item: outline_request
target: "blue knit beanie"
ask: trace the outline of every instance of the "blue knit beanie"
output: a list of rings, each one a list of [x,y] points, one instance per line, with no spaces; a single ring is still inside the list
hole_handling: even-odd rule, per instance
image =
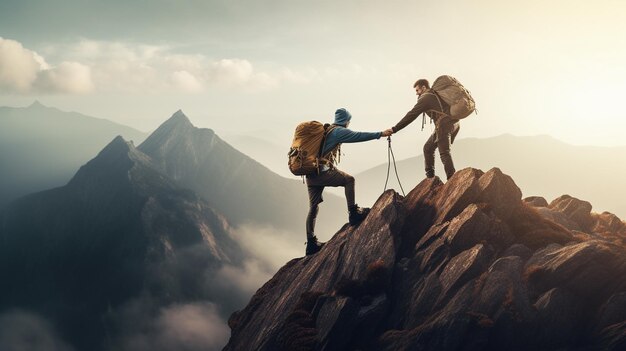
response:
[[[340,108],[336,110],[335,115],[335,119],[334,124],[338,125],[343,126],[345,127],[351,119],[352,117],[350,113],[344,108]]]

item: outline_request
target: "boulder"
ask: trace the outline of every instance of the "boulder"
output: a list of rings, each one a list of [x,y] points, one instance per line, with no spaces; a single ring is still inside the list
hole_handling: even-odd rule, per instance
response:
[[[338,350],[336,351],[344,350],[351,340],[353,330],[356,328],[358,321],[358,314],[359,308],[357,303],[350,298],[346,297],[342,297],[328,296],[330,297],[321,298],[318,302],[319,307],[315,307],[313,314],[317,331],[317,337],[319,345],[318,350],[331,351]]]
[[[471,248],[462,252],[450,260],[439,276],[442,288],[442,293],[440,299],[447,299],[449,291],[454,291],[461,287],[468,281],[482,273],[486,267],[491,255],[491,251],[482,244],[478,244]]]
[[[499,250],[507,247],[512,244],[514,239],[506,225],[497,218],[486,214],[475,204],[471,204],[465,208],[465,210],[452,220],[446,231],[443,235],[447,244],[450,245],[452,253],[455,254],[470,248],[479,243],[485,243],[490,245]]]
[[[533,334],[535,339],[535,345],[539,347],[555,349],[576,345],[576,340],[575,336],[580,335],[584,322],[580,319],[583,315],[581,307],[582,301],[573,294],[562,288],[553,288],[542,295],[536,302],[534,306],[537,311],[537,315]]]
[[[522,200],[523,202],[530,205],[534,207],[548,207],[549,205],[547,201],[544,197],[538,196],[529,196],[531,197],[527,197]]]
[[[438,224],[450,220],[459,214],[470,204],[476,202],[480,192],[479,179],[484,173],[479,170],[471,168],[466,168],[459,171],[440,188],[437,194],[434,205],[436,209],[436,217],[433,224]]]
[[[588,202],[577,199],[568,195],[562,195],[554,200],[549,204],[549,208],[555,211],[563,213],[570,219],[578,224],[585,231],[589,230],[593,222],[591,214],[592,205]]]
[[[544,218],[554,222],[572,231],[581,231],[582,229],[580,225],[565,215],[564,213],[553,210],[547,207],[540,207],[536,209],[539,214]]]
[[[493,211],[502,221],[507,221],[515,209],[521,205],[521,200],[522,192],[510,176],[503,174],[499,168],[493,168],[481,176],[478,182],[478,186],[480,193],[478,197],[479,201],[488,203]]]
[[[618,292],[620,293],[613,294],[602,306],[599,310],[596,320],[595,325],[596,329],[601,330],[611,325],[620,323],[626,321],[626,292]]]
[[[591,241],[575,244],[571,244],[555,250],[543,250],[532,257],[527,264],[528,278],[530,283],[539,291],[546,291],[554,287],[565,287],[574,293],[588,297],[596,297],[603,294],[603,288],[613,280],[609,272],[615,270],[617,262],[615,254],[610,248],[598,241]]]

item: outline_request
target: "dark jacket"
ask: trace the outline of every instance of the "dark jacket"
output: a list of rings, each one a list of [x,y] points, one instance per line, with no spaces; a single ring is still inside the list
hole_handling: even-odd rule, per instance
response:
[[[394,133],[398,132],[412,122],[423,113],[426,113],[435,123],[437,128],[441,122],[446,121],[454,123],[458,122],[458,120],[453,120],[444,114],[449,114],[449,106],[442,100],[437,97],[431,90],[428,90],[419,97],[416,104],[392,129]]]

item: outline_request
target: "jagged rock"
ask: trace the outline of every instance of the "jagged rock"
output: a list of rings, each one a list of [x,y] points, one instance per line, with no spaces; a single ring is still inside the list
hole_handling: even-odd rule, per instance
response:
[[[582,231],[580,225],[569,218],[563,213],[551,209],[547,207],[540,207],[536,209],[539,214],[543,217],[549,220],[559,224],[568,229],[572,231]]]
[[[537,311],[536,324],[534,332],[535,343],[538,347],[559,349],[559,347],[563,347],[571,340],[573,336],[579,335],[582,323],[581,318],[582,314],[581,307],[581,300],[566,290],[561,288],[553,288],[542,295],[534,305]]]
[[[548,207],[549,205],[547,201],[544,197],[538,196],[531,196],[523,199],[523,203],[524,202],[534,207]]]
[[[520,257],[513,256],[498,259],[490,267],[482,279],[483,283],[478,297],[473,306],[473,310],[491,317],[495,321],[502,313],[508,309],[513,309],[524,317],[524,319],[528,319],[531,314],[530,304],[527,296],[525,284],[522,281],[522,275],[523,263]]]
[[[370,349],[376,342],[376,333],[379,327],[388,313],[390,305],[390,301],[384,293],[375,298],[367,305],[360,308],[357,315],[358,323],[355,329],[355,336],[353,337],[352,344],[355,349]]]
[[[319,300],[315,320],[316,329],[306,331],[305,336],[316,335],[317,349],[370,350],[554,350],[621,349],[626,342],[626,294],[626,254],[621,233],[624,223],[610,214],[591,214],[589,205],[565,195],[548,206],[541,198],[521,200],[521,193],[513,181],[495,168],[486,173],[469,168],[460,171],[444,185],[438,178],[424,180],[403,199],[388,192],[381,197],[368,217],[358,229],[344,228],[317,254],[311,257],[290,262],[259,290],[248,307],[234,317],[231,340],[225,350],[251,349],[271,350],[273,337],[297,295],[307,291],[320,291],[324,294]],[[377,280],[388,285],[376,288],[377,294],[363,293],[364,266],[377,262],[381,257],[392,273],[392,278]]]
[[[505,248],[512,244],[514,239],[507,226],[496,217],[488,215],[481,211],[477,205],[471,204],[460,214],[451,221],[449,226],[443,235],[446,244],[450,245],[452,252],[456,253],[469,248],[480,242],[488,243],[497,248]]]
[[[499,168],[493,168],[480,177],[478,184],[480,193],[479,198],[480,201],[491,204],[491,208],[498,217],[502,220],[508,220],[513,212],[521,203],[520,199],[522,195],[521,191],[510,176],[503,174]]]
[[[516,242],[524,245],[533,250],[537,250],[553,243],[557,243],[562,245],[576,240],[570,231],[561,225],[543,217],[538,211],[539,209],[524,204],[516,209],[511,219],[506,223],[514,234]]]
[[[430,228],[437,213],[436,208],[434,204],[436,200],[436,194],[443,184],[438,177],[434,177],[425,179],[416,186],[405,198],[404,203],[407,210],[407,217],[403,231],[403,240],[406,248],[412,248],[414,243]]]
[[[530,282],[542,292],[553,287],[563,286],[575,293],[585,296],[591,296],[597,294],[613,279],[608,272],[616,268],[617,262],[615,254],[608,246],[596,241],[568,245],[552,251],[544,250],[531,258],[527,264],[532,273],[528,275]]]
[[[562,195],[550,203],[549,208],[555,211],[561,212],[569,218],[585,229],[588,229],[591,225],[593,221],[591,217],[591,213],[592,205],[588,202],[577,199],[568,195]]]
[[[482,171],[471,168],[466,168],[455,173],[453,177],[439,189],[436,200],[435,207],[437,211],[436,219],[434,220],[434,224],[442,223],[451,219],[463,211],[467,206],[476,201],[479,193],[480,193],[479,180],[484,173]]]
[[[521,258],[514,256],[497,259],[476,284],[481,290],[472,305],[471,310],[489,317],[493,322],[489,343],[491,349],[500,350],[527,350],[529,341],[528,334],[530,322],[534,316],[534,312],[529,301],[526,287],[521,276],[523,265]]]
[[[591,231],[598,237],[621,246],[626,246],[626,223],[613,214],[608,212],[604,212],[601,214],[592,214],[592,216],[594,223]]]
[[[611,325],[619,323],[626,321],[626,292],[621,292],[611,296],[602,306],[600,309],[597,317],[596,328],[600,330],[605,328]]]
[[[442,287],[442,291],[441,298],[445,298],[448,292],[452,289],[457,289],[463,285],[468,281],[481,273],[486,265],[490,256],[490,250],[486,248],[484,244],[478,244],[472,248],[462,252],[453,258],[446,266],[441,273],[439,277]]]
[[[318,331],[319,350],[329,351],[334,350],[344,350],[350,341],[353,331],[357,325],[358,309],[358,304],[348,297],[328,297],[317,303],[321,303],[321,307],[314,313],[316,327]]]

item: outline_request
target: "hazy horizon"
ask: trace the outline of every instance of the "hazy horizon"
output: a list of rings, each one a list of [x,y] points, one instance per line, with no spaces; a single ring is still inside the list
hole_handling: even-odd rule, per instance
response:
[[[103,3],[72,1],[46,1],[36,5],[12,0],[0,3],[0,105],[26,106],[36,98],[46,105],[97,116],[147,132],[156,128],[167,114],[182,108],[197,126],[211,128],[222,133],[272,131],[281,135],[290,134],[299,121],[313,119],[330,121],[336,108],[345,107],[354,114],[353,129],[372,131],[384,129],[396,123],[416,102],[412,84],[419,76],[433,80],[442,73],[456,76],[472,91],[480,113],[464,121],[461,137],[486,137],[503,134],[528,135],[547,134],[573,145],[622,146],[626,121],[618,105],[620,92],[626,89],[625,52],[618,40],[626,36],[626,24],[620,19],[626,3],[608,0],[592,4],[580,1],[504,3],[490,0],[461,4],[450,1],[432,2],[396,1],[384,4],[372,1],[315,2],[273,0],[265,3],[191,0],[176,3],[160,0],[144,4],[115,1]],[[429,136],[425,133],[418,137],[420,144]],[[89,20],[97,12],[98,21]]]

